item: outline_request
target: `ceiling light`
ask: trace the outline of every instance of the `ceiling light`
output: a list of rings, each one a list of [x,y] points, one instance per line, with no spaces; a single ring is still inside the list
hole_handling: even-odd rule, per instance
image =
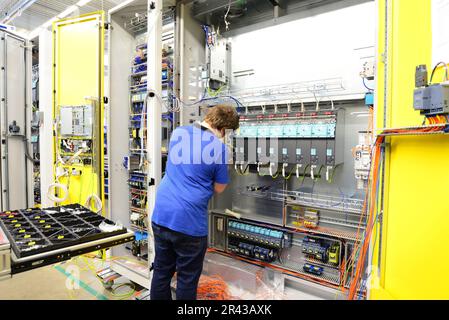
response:
[[[80,7],[81,7],[87,4],[93,0],[80,0],[76,5]]]

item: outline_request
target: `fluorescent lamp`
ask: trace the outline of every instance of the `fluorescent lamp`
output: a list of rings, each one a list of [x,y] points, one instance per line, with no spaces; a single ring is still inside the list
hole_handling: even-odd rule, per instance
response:
[[[76,5],[79,7],[81,7],[87,4],[93,0],[80,0]]]

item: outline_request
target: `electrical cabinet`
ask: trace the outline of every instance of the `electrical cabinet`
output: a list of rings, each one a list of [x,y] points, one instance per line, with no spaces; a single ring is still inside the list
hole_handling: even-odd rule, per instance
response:
[[[246,29],[232,30],[232,38],[215,31],[223,20],[222,9],[196,2],[181,5],[181,13],[183,46],[180,50],[180,74],[181,126],[203,120],[208,108],[218,104],[234,105],[240,117],[240,127],[226,143],[231,147],[230,184],[225,193],[214,198],[210,205],[209,236],[210,247],[228,256],[246,261],[262,262],[267,268],[271,267],[309,282],[333,288],[349,287],[351,269],[342,267],[354,263],[353,249],[359,245],[358,235],[364,230],[363,203],[364,193],[357,191],[352,150],[357,144],[358,131],[367,130],[369,112],[364,104],[365,94],[348,95],[341,79],[326,79],[289,83],[283,72],[267,78],[263,62],[274,57],[252,45],[253,37],[246,34]],[[299,60],[289,59],[286,55],[284,63],[293,69],[300,66]],[[374,65],[365,65],[362,75],[371,78]],[[246,23],[245,14],[232,20],[231,26]],[[271,34],[262,29],[253,31],[262,39]],[[225,70],[230,61],[236,70]],[[192,16],[192,12],[207,12],[203,15]],[[359,74],[354,74],[354,81],[359,81]],[[344,75],[346,66],[340,69]],[[225,53],[225,42],[229,50]],[[234,213],[241,217],[236,220]]]
[[[157,186],[163,175],[169,147],[169,140],[176,122],[173,111],[175,102],[174,93],[175,10],[173,7],[163,7],[162,1],[134,0],[120,5],[110,10],[108,20],[111,25],[108,35],[108,55],[109,59],[108,92],[110,99],[110,106],[108,110],[109,192],[109,215],[134,232],[136,240],[127,246],[113,249],[113,254],[125,258],[115,260],[110,268],[147,288],[151,278],[150,267],[154,253],[151,225],[151,216],[155,200]]]
[[[33,174],[32,147],[30,143],[31,137],[31,122],[32,118],[31,107],[31,64],[32,60],[30,46],[28,41],[14,34],[0,30],[0,64],[1,68],[0,81],[0,188],[0,211],[17,209],[34,205],[32,180]]]

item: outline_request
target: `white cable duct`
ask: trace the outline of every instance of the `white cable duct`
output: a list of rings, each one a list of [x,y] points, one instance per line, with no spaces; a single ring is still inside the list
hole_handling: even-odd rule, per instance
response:
[[[296,169],[296,176],[299,180],[300,175],[299,174],[299,169],[303,166],[301,164],[297,164]]]
[[[284,162],[282,170],[282,174],[284,178],[287,178],[286,173],[286,168],[289,166],[287,165],[289,164],[285,163]]]
[[[326,181],[329,181],[329,173],[331,172],[329,172],[331,168],[330,166],[327,166],[326,173]]]
[[[277,164],[273,163],[270,163],[269,170],[270,175],[273,177],[273,167]]]

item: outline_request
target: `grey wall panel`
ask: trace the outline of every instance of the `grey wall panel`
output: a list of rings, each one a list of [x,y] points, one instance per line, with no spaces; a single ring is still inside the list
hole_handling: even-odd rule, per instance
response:
[[[26,75],[25,54],[22,41],[7,36],[6,41],[7,51],[6,49],[7,88],[6,92],[7,98],[7,127],[15,120],[20,128],[20,135],[26,135],[26,111],[25,107],[26,103],[26,94],[25,90],[26,82]],[[9,183],[8,187],[9,199],[9,209],[20,209],[27,207],[27,199],[26,178],[27,166],[25,154],[25,145],[22,137],[10,137],[7,143],[7,149]]]
[[[3,68],[0,75],[0,135],[1,139],[0,144],[0,207],[2,211],[7,204],[7,195],[5,191],[7,180],[7,173],[6,158],[3,157],[6,152],[6,137],[5,139],[6,131],[6,102],[4,98],[5,96],[6,80],[6,74]],[[5,41],[1,40],[0,43],[0,66],[5,66]],[[1,39],[4,37],[4,33],[0,32]]]
[[[32,205],[30,191],[31,163],[26,159],[25,152],[27,144],[23,141],[29,139],[30,133],[29,123],[31,118],[29,105],[30,93],[30,57],[25,41],[8,33],[2,33],[0,53],[2,57],[1,64],[3,68],[3,73],[1,79],[2,95],[2,120],[1,124],[2,128],[2,158],[2,210],[11,210],[25,208]],[[15,121],[20,130],[14,136],[9,134],[9,125]]]
[[[109,180],[109,203],[110,217],[115,221],[120,220],[125,226],[129,227],[129,188],[127,183],[129,176],[127,171],[123,166],[123,159],[128,154],[129,144],[128,118],[129,108],[129,78],[131,62],[130,58],[133,54],[133,49],[135,45],[135,39],[117,23],[112,20],[112,30],[110,36],[110,48],[110,98],[108,124]]]

